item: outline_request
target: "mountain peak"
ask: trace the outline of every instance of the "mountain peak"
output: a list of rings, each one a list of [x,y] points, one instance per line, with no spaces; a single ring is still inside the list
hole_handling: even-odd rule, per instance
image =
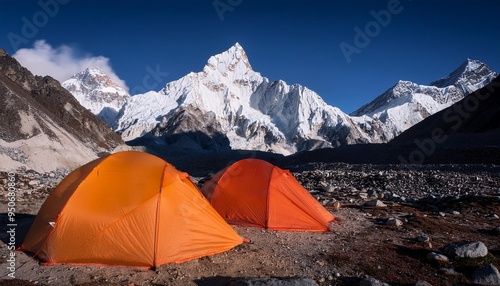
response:
[[[110,126],[113,125],[119,110],[125,103],[130,96],[127,91],[122,88],[116,83],[102,70],[98,67],[89,67],[83,71],[74,75],[69,79],[63,82],[62,85],[65,88],[78,100],[81,105],[90,110],[100,119]]]
[[[62,87],[58,81],[50,77],[35,76],[30,71],[19,64],[16,59],[0,51],[0,90],[2,101],[8,103],[0,105],[0,112],[2,120],[1,132],[3,141],[0,145],[0,154],[2,158],[2,168],[6,167],[14,169],[23,167],[41,172],[64,168],[73,168],[96,158],[99,153],[110,151],[123,142],[121,138],[85,108],[81,106],[69,92]],[[23,155],[12,156],[10,150],[20,149]],[[8,163],[3,165],[4,159]]]
[[[85,79],[98,77],[103,78],[109,78],[108,76],[101,68],[97,67],[89,67],[84,70],[73,75],[71,78]]]
[[[240,42],[236,42],[232,47],[236,47],[234,48],[243,50],[243,47],[238,43]]]
[[[467,58],[457,70],[462,72],[462,74],[468,71],[473,71],[478,70],[482,67],[481,66],[485,65],[485,64],[478,60]]]
[[[95,75],[106,75],[104,71],[98,67],[87,67],[83,72],[84,74]]]
[[[241,45],[237,41],[232,47],[225,51],[219,54],[210,57],[204,69],[207,73],[210,70],[217,71],[223,74],[227,74],[233,72],[239,74],[243,74],[252,69],[245,51]]]
[[[490,69],[486,64],[478,60],[467,58],[460,66],[446,77],[440,79],[429,84],[436,87],[441,88],[458,84],[458,85],[465,86],[478,85],[480,83],[481,87],[485,85],[484,78],[489,82],[498,75]],[[474,87],[474,89],[480,88],[479,86],[478,87]],[[473,90],[468,90],[466,91],[470,92]]]
[[[73,79],[79,81],[84,84],[96,88],[111,87],[115,89],[119,90],[120,93],[128,93],[111,79],[103,70],[98,67],[88,67],[83,71],[75,74],[69,79]]]

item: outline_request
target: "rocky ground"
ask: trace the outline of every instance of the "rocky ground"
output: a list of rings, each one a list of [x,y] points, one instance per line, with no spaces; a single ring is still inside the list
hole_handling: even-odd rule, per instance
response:
[[[492,283],[500,277],[495,267],[500,267],[500,165],[435,165],[419,166],[343,164],[309,164],[289,167],[299,181],[328,209],[333,212],[337,219],[329,233],[280,232],[244,227],[235,227],[238,233],[252,241],[224,253],[179,264],[164,265],[154,270],[147,270],[122,267],[72,266],[41,266],[37,261],[23,253],[16,252],[16,281],[7,276],[8,240],[7,229],[1,230],[0,254],[2,261],[0,272],[0,285],[381,285],[385,283],[392,285],[441,285],[476,285],[473,283]],[[41,174],[28,171],[18,172],[15,177],[18,189],[16,200],[17,244],[21,242],[30,224],[47,195],[69,171],[61,170],[56,172]],[[7,173],[0,173],[1,214],[4,229],[7,222],[7,200],[6,185],[9,178]],[[340,202],[340,210],[334,210],[335,201]],[[198,182],[205,178],[192,178]],[[462,242],[474,242],[464,246]]]

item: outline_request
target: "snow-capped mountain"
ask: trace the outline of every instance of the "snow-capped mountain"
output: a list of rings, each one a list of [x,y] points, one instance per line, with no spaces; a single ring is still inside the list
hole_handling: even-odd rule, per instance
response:
[[[498,75],[482,62],[475,60],[467,59],[462,65],[448,76],[432,83],[429,85],[421,85],[408,81],[401,81],[371,102],[363,106],[359,109],[351,114],[355,122],[365,127],[364,130],[369,134],[371,142],[387,142],[400,134],[404,131],[431,115],[459,101],[469,94],[486,85]]]
[[[189,74],[178,80],[169,83],[159,92],[150,92],[133,96],[124,106],[120,112],[116,130],[121,133],[124,140],[131,140],[147,134],[159,137],[170,144],[179,143],[180,147],[198,147],[202,149],[246,149],[270,151],[287,154],[302,150],[308,150],[319,147],[368,142],[368,138],[346,113],[325,103],[318,94],[300,85],[289,85],[282,81],[270,81],[253,70],[243,49],[238,43],[223,53],[211,57],[201,72]]]
[[[494,72],[485,64],[477,60],[467,59],[463,64],[448,76],[432,83],[429,85],[437,87],[442,88],[453,85],[458,85],[465,93],[469,94],[485,86],[495,78],[498,74]]]
[[[500,77],[497,77],[484,87],[472,93],[465,98],[433,115],[405,131],[391,142],[391,144],[399,145],[414,146],[415,142],[433,142],[434,146],[430,148],[476,148],[481,146],[490,148],[494,146],[500,147]],[[439,137],[447,140],[436,140],[435,130],[440,130]],[[500,155],[500,152],[495,152],[490,149],[488,154],[494,158],[496,154]]]
[[[462,99],[470,93],[488,84],[497,74],[480,61],[468,59],[456,70],[446,77],[427,85],[422,85],[408,81],[400,81],[384,93],[349,116],[337,108],[326,104],[319,95],[305,87],[297,84],[289,85],[283,81],[271,81],[253,70],[244,49],[237,42],[232,48],[210,58],[201,72],[192,72],[177,80],[169,83],[159,91],[151,91],[131,97],[118,87],[101,70],[89,69],[62,84],[75,95],[82,105],[90,109],[122,135],[123,140],[130,141],[140,138],[181,148],[218,150],[231,148],[269,151],[286,154],[304,150],[358,143],[381,143],[389,141],[420,121]]]
[[[92,67],[74,75],[69,79],[62,83],[63,87],[72,93],[75,98],[79,101],[81,105],[88,109],[107,124],[112,127],[115,123],[117,114],[130,96],[125,90],[110,79],[102,70],[97,67]]]
[[[63,168],[75,168],[97,158],[101,155],[112,151],[116,147],[124,143],[120,137],[86,108],[82,107],[74,97],[57,81],[49,76],[35,76],[4,51],[0,48],[0,99],[3,104],[0,105],[0,118],[2,122],[0,128],[0,170],[4,171],[15,170],[19,168],[33,169],[38,172],[45,172]]]

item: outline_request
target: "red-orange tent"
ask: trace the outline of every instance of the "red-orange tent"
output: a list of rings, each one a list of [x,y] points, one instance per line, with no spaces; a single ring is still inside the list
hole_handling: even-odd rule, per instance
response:
[[[160,158],[142,152],[128,151],[114,154],[91,162],[73,171],[54,189],[41,208],[21,247],[25,251],[30,252],[48,264],[101,264],[152,267],[171,262],[180,262],[225,251],[242,243],[242,239],[220,216],[211,206],[185,173],[179,171]]]
[[[312,196],[305,190],[289,171],[281,169],[263,160],[255,159],[243,159],[216,174],[202,186],[202,191],[212,205],[226,221],[232,224],[239,225],[253,226],[276,230],[317,231],[327,231],[329,222],[334,221],[334,216],[330,213]]]

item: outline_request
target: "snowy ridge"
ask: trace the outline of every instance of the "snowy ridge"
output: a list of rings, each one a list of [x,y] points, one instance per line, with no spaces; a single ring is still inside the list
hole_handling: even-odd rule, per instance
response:
[[[62,86],[68,90],[79,102],[83,106],[88,109],[107,124],[112,127],[116,120],[117,114],[130,96],[126,91],[115,83],[100,69],[96,67],[92,67],[74,75],[69,79],[63,82]]]
[[[228,50],[209,58],[201,72],[192,72],[177,80],[170,82],[162,89],[132,96],[112,89],[113,87],[100,71],[90,70],[85,73],[96,75],[89,85],[85,79],[92,76],[76,75],[65,84],[80,102],[96,114],[103,114],[103,110],[112,110],[112,115],[104,117],[127,142],[139,138],[185,149],[216,150],[239,149],[268,151],[285,154],[290,154],[298,151],[360,143],[381,143],[389,141],[420,121],[460,100],[465,96],[489,83],[497,74],[480,61],[469,59],[448,76],[428,85],[422,85],[407,81],[400,81],[381,95],[349,116],[337,108],[326,104],[318,94],[306,87],[297,84],[289,85],[282,80],[271,81],[253,69],[243,48],[237,43]]]
[[[486,85],[495,78],[498,74],[494,72],[485,64],[477,60],[467,59],[463,64],[448,76],[436,81],[431,83],[430,85],[442,88],[454,85],[458,85],[463,88],[465,92],[470,93],[485,86]]]
[[[359,109],[351,114],[356,122],[360,123],[364,122],[365,126],[378,126],[377,130],[366,130],[370,135],[370,141],[380,143],[389,141],[414,125],[431,115],[457,102],[476,90],[486,85],[498,75],[483,63],[476,60],[467,59],[463,64],[448,76],[432,83],[428,86],[424,85],[420,85],[409,81],[401,81],[371,102],[363,106]]]
[[[359,129],[347,115],[338,109],[328,105],[314,92],[300,85],[288,85],[283,81],[271,81],[252,70],[246,54],[242,47],[237,43],[227,51],[211,57],[201,72],[191,73],[180,79],[169,83],[160,92],[150,92],[135,96],[122,108],[116,130],[121,133],[124,140],[131,140],[150,132],[159,137],[177,133],[197,130],[199,126],[183,126],[179,131],[179,125],[173,125],[171,118],[178,117],[180,109],[183,113],[196,110],[198,116],[211,119],[202,123],[213,133],[225,134],[232,149],[254,149],[288,154],[301,150],[312,140],[316,145],[331,146],[331,135],[338,133],[335,145],[358,142],[350,136],[350,131]],[[343,130],[344,134],[340,135],[339,130]],[[183,115],[184,121],[190,121]]]

